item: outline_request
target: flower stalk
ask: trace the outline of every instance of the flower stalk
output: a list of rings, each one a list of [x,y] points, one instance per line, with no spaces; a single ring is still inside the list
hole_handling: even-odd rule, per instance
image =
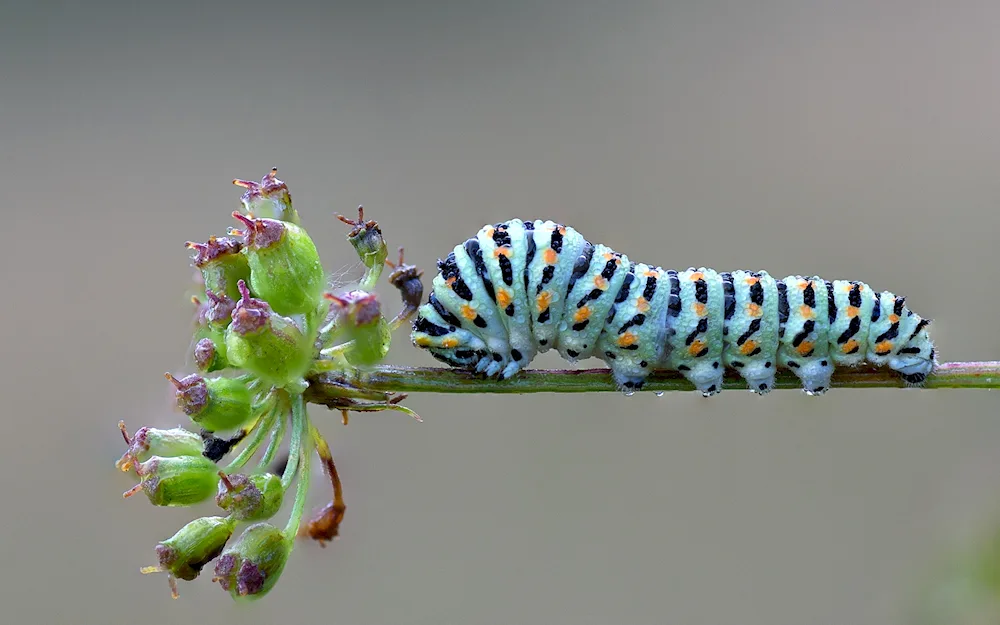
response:
[[[608,369],[552,370],[526,370],[509,380],[485,379],[482,375],[455,369],[377,365],[369,371],[317,373],[309,379],[310,385],[304,396],[308,402],[332,406],[343,398],[345,387],[388,393],[428,393],[499,394],[620,392]],[[1000,361],[952,362],[939,364],[921,388],[926,389],[950,389],[965,388],[1000,389]],[[832,388],[905,388],[906,384],[899,376],[885,368],[860,367],[853,369],[838,370],[833,377]],[[694,387],[677,372],[657,371],[648,378],[642,392],[694,391]],[[791,372],[783,371],[778,374],[774,389],[801,390],[801,382]],[[730,372],[725,379],[724,389],[745,390],[745,382]]]

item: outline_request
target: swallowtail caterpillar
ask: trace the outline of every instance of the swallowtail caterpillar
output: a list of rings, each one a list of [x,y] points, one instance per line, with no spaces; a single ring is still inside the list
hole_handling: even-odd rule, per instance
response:
[[[570,362],[594,356],[605,360],[622,390],[638,390],[654,368],[680,371],[705,397],[721,391],[725,368],[736,370],[754,392],[764,394],[773,387],[777,367],[791,369],[811,395],[827,390],[834,368],[868,363],[895,369],[908,384],[920,385],[934,368],[935,350],[927,332],[929,321],[908,310],[903,297],[876,291],[863,282],[792,276],[777,280],[765,272],[739,271],[721,273],[705,268],[672,271],[635,262],[602,244],[591,244],[573,228],[548,221],[513,220],[486,226],[439,261],[428,302],[420,307],[412,332],[413,343],[448,365],[507,379],[529,364],[536,354],[554,348]]]

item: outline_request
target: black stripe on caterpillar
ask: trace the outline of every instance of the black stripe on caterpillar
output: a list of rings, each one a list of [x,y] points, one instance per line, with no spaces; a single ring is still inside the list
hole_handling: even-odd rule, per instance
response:
[[[575,229],[548,221],[523,222],[517,219],[483,227],[476,236],[459,245],[439,265],[427,303],[420,307],[412,332],[412,342],[446,364],[506,379],[526,367],[536,354],[554,348],[570,362],[593,356],[603,359],[611,369],[617,384],[626,391],[640,389],[652,369],[679,370],[705,397],[720,392],[725,368],[737,370],[752,391],[763,394],[773,387],[777,367],[788,368],[800,378],[807,393],[820,394],[828,388],[834,367],[867,363],[896,370],[909,385],[920,385],[934,368],[935,351],[926,329],[929,322],[907,309],[903,298],[888,292],[876,292],[863,282],[791,276],[778,281],[765,272],[737,271],[721,273],[705,268],[672,271],[637,263],[603,245],[589,243]]]

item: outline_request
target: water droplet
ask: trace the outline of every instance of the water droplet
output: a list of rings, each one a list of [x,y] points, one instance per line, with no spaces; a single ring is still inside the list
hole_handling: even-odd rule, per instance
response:
[[[635,390],[630,388],[628,389],[623,389],[622,392],[624,396],[629,397],[633,396],[635,394]]]
[[[665,393],[664,391],[657,391],[654,393],[656,397],[663,397]]]

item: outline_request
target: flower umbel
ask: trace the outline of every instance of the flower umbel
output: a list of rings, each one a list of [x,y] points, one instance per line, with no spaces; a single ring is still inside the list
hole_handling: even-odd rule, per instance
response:
[[[140,482],[123,494],[126,498],[143,491],[156,506],[190,506],[213,498],[226,515],[196,518],[156,547],[158,565],[142,568],[142,573],[166,572],[173,596],[177,596],[176,579],[193,580],[208,563],[216,559],[214,579],[236,599],[257,599],[268,593],[278,581],[299,534],[310,484],[310,456],[316,452],[333,484],[333,499],[301,532],[323,544],[338,535],[346,506],[330,448],[308,418],[303,397],[309,377],[323,371],[349,379],[386,356],[392,331],[413,314],[422,294],[419,270],[398,262],[389,280],[402,294],[403,308],[389,323],[373,290],[385,264],[386,245],[377,222],[366,220],[360,208],[357,221],[342,219],[353,227],[348,238],[366,269],[356,289],[334,296],[325,294],[326,276],[313,241],[300,225],[286,185],[272,170],[258,182],[234,180],[246,190],[241,199],[248,214],[232,213],[244,228],[224,236],[207,238],[205,243],[188,243],[204,294],[192,298],[197,310],[189,355],[200,373],[166,376],[174,387],[176,403],[199,431],[142,427],[131,437],[122,422],[119,426],[128,449],[115,465],[124,472],[134,471]],[[394,410],[414,414],[398,404],[405,396],[366,391],[347,383],[330,405],[346,414],[348,410],[367,412]],[[288,491],[294,490],[294,503],[284,530],[265,521],[279,513]],[[284,441],[289,431],[288,458],[281,476],[268,471]],[[229,548],[224,547],[241,523],[252,523]]]

